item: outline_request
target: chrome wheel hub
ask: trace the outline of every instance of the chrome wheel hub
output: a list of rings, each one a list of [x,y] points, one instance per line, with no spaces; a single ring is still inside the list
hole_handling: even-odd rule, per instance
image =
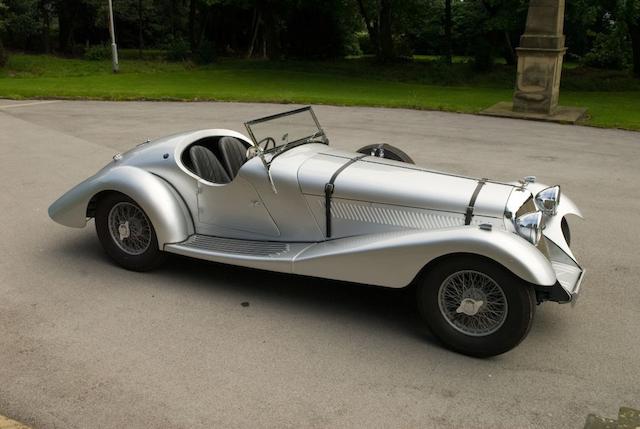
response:
[[[145,252],[151,244],[151,230],[150,223],[142,210],[134,204],[126,202],[121,202],[114,205],[109,212],[108,219],[109,232],[113,241],[121,250],[130,255],[139,255]]]
[[[119,225],[118,230],[120,241],[122,241],[125,239],[130,237],[130,232],[129,225],[128,221]]]
[[[489,276],[480,272],[471,270],[457,271],[446,278],[440,286],[438,293],[438,300],[439,308],[446,321],[455,329],[466,335],[475,336],[485,336],[496,332],[503,324],[506,319],[508,309],[506,297],[501,287]]]
[[[456,313],[462,313],[468,316],[475,316],[483,305],[484,301],[481,300],[477,301],[470,298],[466,298],[461,301],[460,306],[456,309]]]

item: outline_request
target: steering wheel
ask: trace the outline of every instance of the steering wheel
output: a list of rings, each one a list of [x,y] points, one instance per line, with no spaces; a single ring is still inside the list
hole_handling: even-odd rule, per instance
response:
[[[276,144],[275,140],[271,137],[265,137],[265,138],[260,141],[259,141],[257,145],[261,147],[263,151],[267,151],[269,149],[269,145],[271,144],[275,150]],[[265,144],[264,145],[264,146],[261,145]]]

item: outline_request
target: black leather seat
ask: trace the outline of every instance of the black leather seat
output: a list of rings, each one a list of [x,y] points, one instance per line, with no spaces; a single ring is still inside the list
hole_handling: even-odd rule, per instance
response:
[[[214,153],[206,147],[196,145],[190,148],[189,153],[196,174],[205,180],[215,183],[229,183],[231,180],[229,176]]]
[[[222,137],[219,142],[219,146],[223,164],[224,165],[232,181],[234,179],[241,167],[247,160],[246,153],[247,149],[244,144],[237,139],[232,137]]]

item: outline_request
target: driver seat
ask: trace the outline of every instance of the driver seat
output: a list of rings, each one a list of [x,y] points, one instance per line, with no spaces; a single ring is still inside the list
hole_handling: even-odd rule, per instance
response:
[[[233,180],[237,175],[239,170],[247,160],[246,153],[247,149],[244,144],[237,139],[232,137],[222,137],[219,142],[219,146],[223,164],[231,180]]]
[[[222,166],[214,153],[204,146],[196,145],[190,148],[189,153],[195,172],[198,176],[210,182],[225,184],[231,181],[230,177]]]

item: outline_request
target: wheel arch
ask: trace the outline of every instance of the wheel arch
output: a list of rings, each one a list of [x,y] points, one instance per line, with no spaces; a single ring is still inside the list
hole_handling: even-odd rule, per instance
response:
[[[460,258],[473,258],[498,267],[503,270],[529,285],[535,288],[536,284],[517,275],[503,263],[490,257],[481,254],[470,252],[455,252],[441,255],[428,261],[416,275],[410,285],[410,287],[420,282],[430,271],[449,260],[454,260]]]
[[[55,221],[66,226],[77,227],[84,227],[88,219],[95,215],[95,207],[100,198],[111,193],[120,193],[132,199],[144,210],[154,227],[160,249],[166,244],[181,242],[194,233],[194,227],[190,212],[186,204],[178,192],[166,181],[160,177],[137,167],[123,166],[110,169],[81,183],[62,196],[49,207],[49,215]]]

